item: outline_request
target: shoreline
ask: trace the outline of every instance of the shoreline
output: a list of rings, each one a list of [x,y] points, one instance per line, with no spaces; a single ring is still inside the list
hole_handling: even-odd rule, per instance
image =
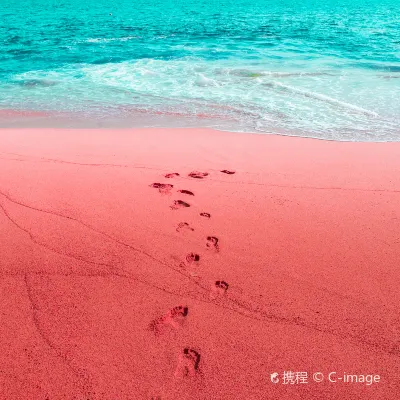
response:
[[[0,385],[9,399],[53,398],[134,399],[254,399],[276,397],[281,399],[342,398],[396,399],[400,372],[399,257],[398,221],[400,209],[400,142],[347,142],[263,134],[238,135],[233,133],[199,128],[97,129],[26,129],[0,129],[0,209],[2,249],[0,299],[3,315]],[[381,382],[371,385],[312,382],[312,374],[319,371],[327,376],[328,372],[381,375]],[[284,371],[308,371],[308,385],[274,385],[269,378],[276,371],[281,378]],[[187,313],[174,309],[179,306],[188,308]]]
[[[203,129],[236,134],[275,136],[302,138],[333,142],[356,143],[399,143],[400,139],[387,140],[379,140],[375,138],[368,140],[363,140],[340,138],[320,137],[313,135],[307,135],[304,131],[282,130],[276,127],[269,132],[254,129],[250,130],[245,129],[235,130],[234,126],[240,121],[225,119],[218,120],[219,127],[215,125],[217,120],[215,116],[203,114],[193,116],[170,114],[162,112],[145,112],[141,110],[126,110],[120,114],[108,115],[105,119],[98,116],[90,116],[80,113],[53,111],[17,110],[11,109],[0,109],[0,129],[50,129],[97,130],[127,130],[150,129],[186,129],[190,130]]]

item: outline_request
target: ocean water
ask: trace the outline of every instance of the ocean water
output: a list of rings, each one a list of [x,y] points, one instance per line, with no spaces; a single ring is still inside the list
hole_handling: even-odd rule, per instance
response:
[[[0,0],[0,109],[32,110],[47,111],[67,116],[70,121],[89,121],[98,126],[117,126],[122,123],[128,126],[205,126],[236,131],[295,135],[338,140],[379,141],[400,141],[400,0],[232,0],[228,2],[195,0]]]

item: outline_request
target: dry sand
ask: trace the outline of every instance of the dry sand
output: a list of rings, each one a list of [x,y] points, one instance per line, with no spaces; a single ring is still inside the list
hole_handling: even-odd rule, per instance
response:
[[[202,129],[74,130],[57,129],[0,129],[0,399],[19,400],[98,399],[102,400],[149,399],[173,400],[198,399],[339,399],[398,399],[400,390],[400,317],[399,313],[400,241],[400,143],[338,143],[299,138],[228,133]],[[379,384],[328,382],[327,375],[333,371],[342,374],[380,374]],[[283,384],[283,371],[308,372],[307,384]],[[322,383],[312,382],[315,371],[326,375]],[[273,385],[269,375],[278,371],[280,382]]]

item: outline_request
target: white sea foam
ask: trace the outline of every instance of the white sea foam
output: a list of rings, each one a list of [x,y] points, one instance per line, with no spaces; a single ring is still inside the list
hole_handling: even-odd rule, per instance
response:
[[[283,84],[279,82],[274,82],[266,84],[271,86],[276,87],[295,93],[311,98],[326,102],[348,110],[351,110],[366,115],[373,117],[377,117],[379,116],[376,112],[364,109],[364,108],[342,101],[332,98],[326,95],[308,91]]]
[[[103,43],[116,42],[114,41],[120,42],[124,42],[130,40],[138,39],[140,37],[136,36],[126,36],[128,37],[110,38],[90,38],[86,40],[85,41],[85,42],[90,43]]]
[[[208,78],[202,74],[200,72],[197,77],[195,81],[195,84],[199,86],[205,87],[209,86],[213,86],[217,87],[219,86],[218,82],[212,79]]]
[[[45,103],[54,108],[88,111],[94,109],[99,113],[103,106],[105,115],[122,111],[129,114],[129,110],[136,110],[154,115],[210,116],[214,127],[225,126],[229,122],[229,129],[248,131],[291,133],[316,137],[352,140],[371,140],[375,138],[391,138],[399,134],[400,102],[395,100],[400,97],[400,89],[393,85],[389,79],[383,79],[371,71],[349,71],[345,73],[337,70],[315,67],[310,70],[300,70],[293,67],[284,69],[279,63],[266,67],[262,65],[239,65],[234,61],[202,62],[192,56],[176,60],[144,59],[117,63],[72,65],[51,71],[31,71],[15,76],[14,80],[20,82],[35,82],[50,81],[58,83],[50,89],[37,84],[21,91],[21,85],[9,94],[8,104],[37,104],[39,108]]]

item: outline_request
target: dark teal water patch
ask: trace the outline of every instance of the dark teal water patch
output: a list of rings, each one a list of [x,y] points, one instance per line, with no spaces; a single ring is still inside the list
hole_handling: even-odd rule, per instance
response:
[[[387,72],[400,73],[400,65],[392,65],[373,63],[368,63],[363,62],[359,63],[350,63],[349,66],[359,68],[359,67],[377,71]]]

